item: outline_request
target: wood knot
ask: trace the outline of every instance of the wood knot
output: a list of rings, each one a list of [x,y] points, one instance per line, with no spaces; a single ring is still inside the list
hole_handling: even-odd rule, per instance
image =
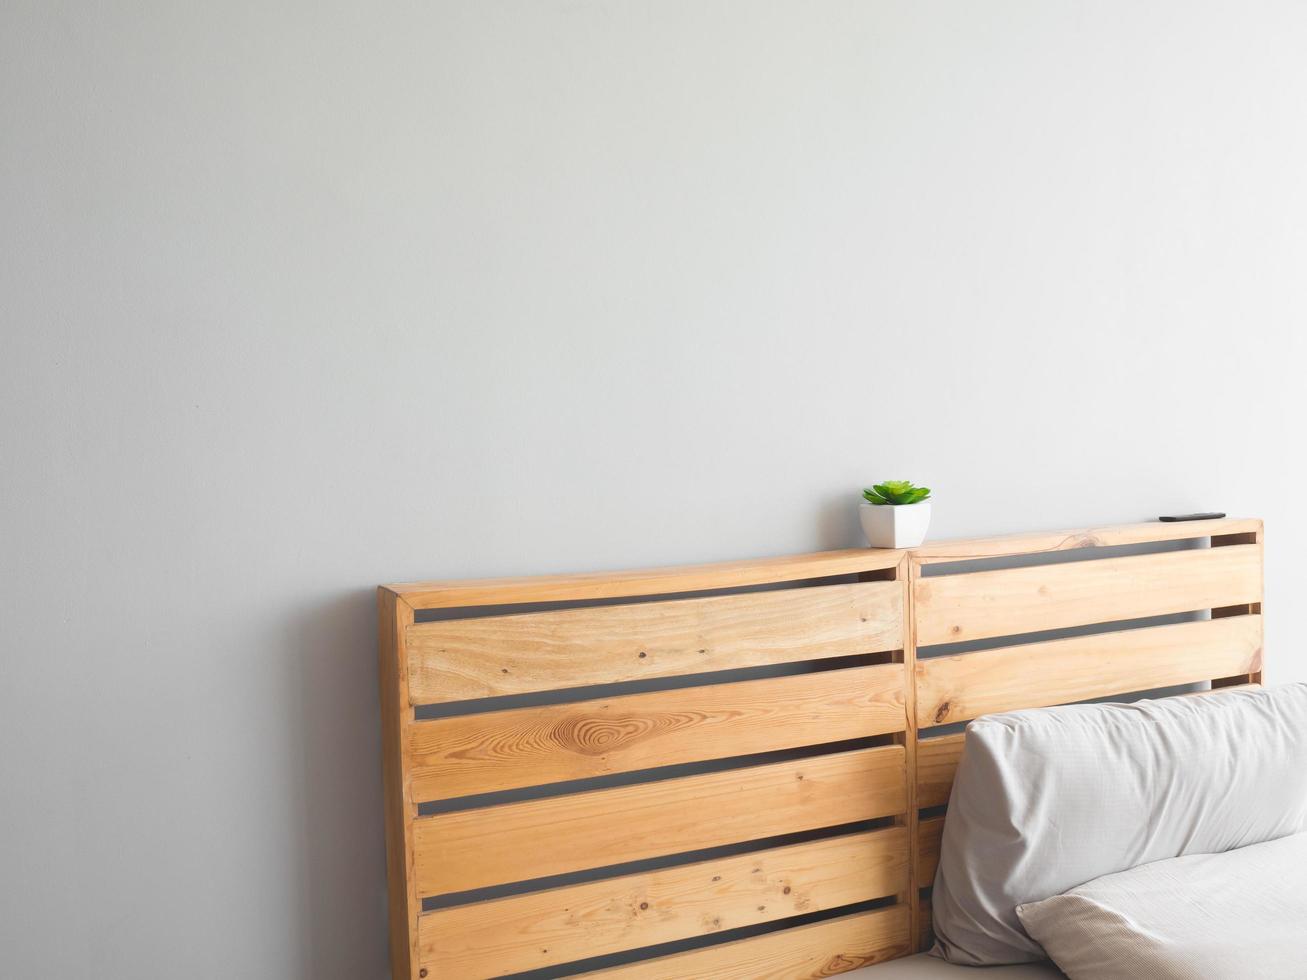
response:
[[[648,902],[640,902],[639,907],[641,911],[647,911],[649,907]]]
[[[945,699],[939,706],[935,714],[935,719],[936,724],[942,724],[947,717],[951,707],[951,702]]]
[[[647,652],[643,651],[638,652],[638,657],[642,659],[647,657]]]
[[[783,894],[788,895],[791,893],[791,887],[787,885],[783,889]]]
[[[550,730],[551,741],[571,751],[592,756],[600,756],[610,751],[624,747],[649,736],[657,730],[658,722],[657,718],[615,715],[608,716],[575,715],[566,717]]]

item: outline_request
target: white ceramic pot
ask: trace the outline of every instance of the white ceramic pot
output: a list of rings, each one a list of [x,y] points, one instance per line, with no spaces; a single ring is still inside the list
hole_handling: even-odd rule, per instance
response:
[[[931,514],[931,501],[923,501],[918,503],[905,505],[876,505],[866,502],[860,503],[860,517],[863,530],[869,545],[874,548],[909,548],[918,546],[923,543],[929,526]]]

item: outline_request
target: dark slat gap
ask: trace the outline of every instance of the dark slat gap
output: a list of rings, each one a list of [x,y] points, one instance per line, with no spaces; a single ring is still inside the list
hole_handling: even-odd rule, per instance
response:
[[[587,870],[424,898],[421,909],[426,912],[457,906],[652,871],[791,845],[892,827],[894,823],[893,816],[805,831],[628,862]]]
[[[930,659],[935,657],[956,655],[1013,646],[1018,646],[1058,639],[1064,639],[1197,621],[1208,618],[1205,610],[1201,610],[1059,628],[950,643],[926,645],[918,648],[918,659]]]
[[[983,571],[990,571],[1080,562],[1111,558],[1201,549],[1208,546],[1209,535],[1186,539],[1070,549],[971,559],[922,565],[921,572],[923,578]]]
[[[622,605],[640,605],[649,603],[809,588],[818,588],[823,586],[851,584],[859,581],[859,573],[854,572],[834,576],[692,591],[589,599],[555,600],[505,604],[421,609],[415,611],[415,624],[474,618],[490,618],[499,616],[573,609],[597,608]]]
[[[892,662],[893,650],[820,659],[740,668],[543,691],[445,703],[415,706],[415,718],[420,721],[529,707],[539,707],[595,700],[630,695],[708,686],[744,681],[816,673]]]
[[[682,763],[587,778],[418,803],[418,817],[425,817],[567,795],[583,792],[656,782],[673,779],[815,757],[835,753],[894,744],[894,733],[854,739],[695,762]]]
[[[681,952],[696,950],[846,916],[889,907],[895,904],[894,897],[889,897],[753,925],[578,961],[551,968],[504,975],[504,980],[553,980],[602,969],[606,969]]]

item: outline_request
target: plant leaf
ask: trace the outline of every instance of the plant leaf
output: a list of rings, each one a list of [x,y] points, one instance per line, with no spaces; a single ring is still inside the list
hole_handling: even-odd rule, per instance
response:
[[[863,495],[869,503],[880,505],[886,504],[887,500],[873,489],[863,489]]]

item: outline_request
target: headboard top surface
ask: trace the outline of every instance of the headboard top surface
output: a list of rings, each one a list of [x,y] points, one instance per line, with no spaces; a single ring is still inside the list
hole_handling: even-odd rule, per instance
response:
[[[578,601],[737,588],[839,576],[896,568],[905,553],[901,550],[860,548],[727,562],[624,571],[401,583],[384,587],[414,609],[428,609],[555,601]]]
[[[929,541],[919,547],[905,550],[857,548],[783,556],[637,570],[476,579],[419,581],[383,586],[413,609],[457,608],[500,604],[629,597],[770,584],[895,568],[905,555],[921,564],[928,564],[1207,537],[1260,533],[1262,520],[1227,518],[1215,520],[1165,523],[1156,521],[1084,528]]]
[[[1263,526],[1261,519],[1225,518],[1212,520],[1177,522],[1156,521],[1066,530],[1020,533],[988,537],[964,538],[928,542],[908,552],[919,564],[926,564],[1017,556],[1079,549],[1177,541],[1205,537],[1260,533]]]

